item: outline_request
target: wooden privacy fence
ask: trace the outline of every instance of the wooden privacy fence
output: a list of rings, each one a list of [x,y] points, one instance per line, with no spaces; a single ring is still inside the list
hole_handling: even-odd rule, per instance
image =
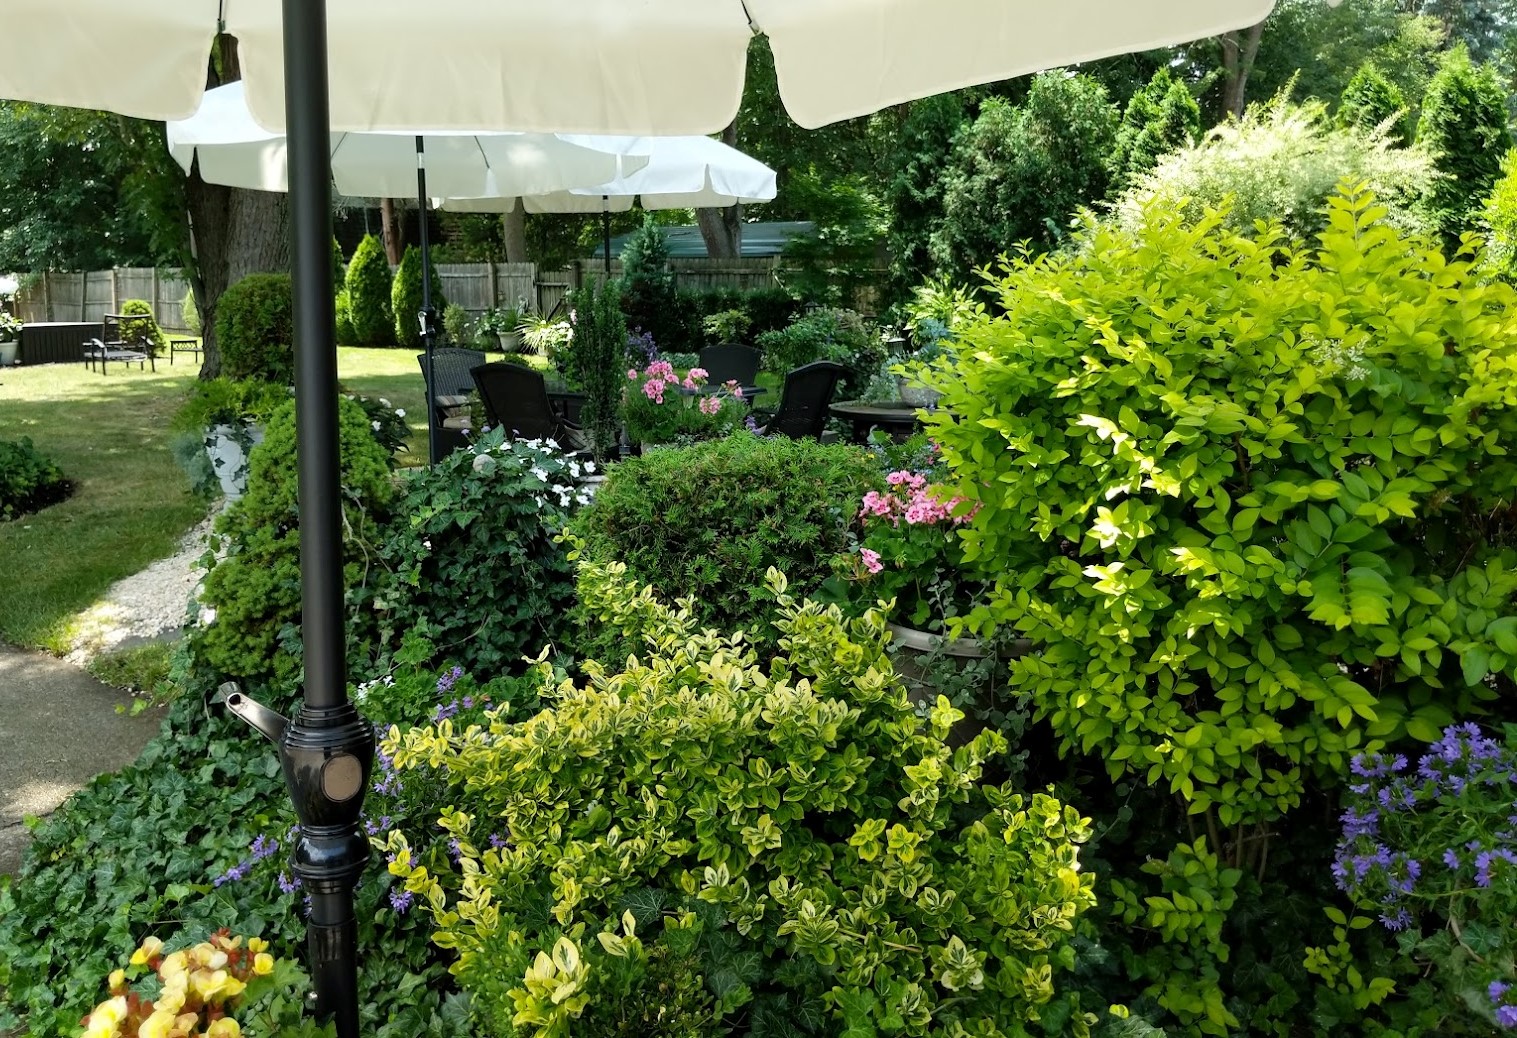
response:
[[[66,321],[99,323],[105,313],[119,312],[120,303],[135,298],[149,301],[160,326],[171,331],[186,331],[181,304],[189,287],[178,271],[147,268],[119,268],[114,270],[87,272],[49,272],[28,281],[16,297],[17,311],[24,322]],[[537,313],[550,314],[559,309],[568,290],[605,277],[601,260],[584,260],[561,270],[541,270],[532,263],[439,264],[436,268],[446,299],[477,315],[493,307],[517,305],[524,299]],[[779,257],[734,259],[676,258],[670,264],[679,290],[697,292],[721,289],[749,292],[780,286],[784,272]],[[619,259],[612,259],[611,275],[619,277],[623,269]]]
[[[172,331],[186,331],[181,302],[188,291],[188,283],[174,270],[161,271],[153,268],[117,268],[112,270],[87,272],[47,272],[25,283],[16,296],[17,315],[26,323],[57,322],[100,323],[105,313],[119,313],[120,305],[131,298],[149,302],[159,326]]]

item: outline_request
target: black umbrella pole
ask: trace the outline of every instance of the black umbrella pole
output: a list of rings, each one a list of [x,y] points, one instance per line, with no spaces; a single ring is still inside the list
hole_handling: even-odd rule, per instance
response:
[[[427,409],[428,421],[428,449],[429,463],[434,465],[441,461],[438,437],[434,428],[432,399],[435,370],[433,353],[434,345],[433,327],[434,319],[430,289],[431,266],[427,220],[428,197],[426,179],[424,138],[417,134],[416,141],[419,220],[419,235],[422,271],[422,309],[418,317],[427,366],[425,389],[429,396]]]
[[[369,848],[358,823],[373,761],[373,733],[347,699],[345,683],[344,600],[334,303],[330,273],[331,191],[326,15],[326,0],[283,0],[287,137],[292,232],[303,637],[305,682],[303,707],[282,733],[280,748],[285,776],[301,826],[292,866],[312,899],[308,936],[318,1016],[335,1019],[339,1038],[358,1037],[357,954],[352,892],[367,863]]]
[[[606,277],[609,281],[611,270],[611,234],[609,204],[609,196],[603,195],[602,225],[603,237],[603,264]]]

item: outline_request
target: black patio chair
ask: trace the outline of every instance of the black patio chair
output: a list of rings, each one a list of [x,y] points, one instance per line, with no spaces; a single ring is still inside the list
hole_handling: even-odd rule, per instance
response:
[[[470,372],[472,368],[485,362],[485,354],[481,351],[450,347],[433,349],[432,354],[432,369],[429,373],[427,353],[418,354],[417,359],[423,373],[427,391],[428,417],[432,430],[431,444],[435,456],[430,459],[434,463],[453,451],[467,445],[471,431],[468,413],[468,396],[475,388]]]
[[[704,348],[699,355],[699,366],[707,371],[709,385],[719,385],[735,380],[741,387],[754,385],[760,365],[761,353],[754,348],[738,344],[723,344]]]
[[[758,432],[762,435],[783,435],[793,439],[822,437],[829,414],[829,407],[839,382],[847,376],[848,368],[833,361],[818,361],[792,370],[786,375],[778,405],[766,421],[760,412],[755,412],[755,420],[761,423]]]
[[[475,366],[470,372],[481,396],[488,424],[492,427],[503,426],[512,439],[554,439],[565,451],[574,452],[587,448],[588,442],[581,429],[554,411],[549,400],[544,375],[530,368],[507,362],[493,362]]]

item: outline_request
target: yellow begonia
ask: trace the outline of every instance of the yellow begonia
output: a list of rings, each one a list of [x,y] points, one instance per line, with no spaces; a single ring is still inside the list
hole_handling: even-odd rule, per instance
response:
[[[150,959],[157,956],[162,948],[163,942],[155,937],[147,937],[132,955],[129,960],[131,965],[146,965]]]
[[[165,957],[160,964],[158,968],[159,975],[167,982],[174,975],[185,973],[188,968],[188,955],[183,951],[177,951]]]
[[[109,974],[108,983],[108,988],[112,995],[121,995],[125,994],[125,987],[126,983],[124,970],[120,969],[116,969]]]
[[[255,954],[266,951],[269,946],[267,941],[258,937],[250,937],[247,943],[248,951]]]
[[[254,974],[260,976],[264,976],[272,973],[274,966],[274,959],[269,953],[261,952],[254,956],[252,969]]]
[[[233,1019],[229,1017],[224,1017],[212,1023],[206,1032],[206,1038],[240,1038],[241,1032],[239,1024]]]
[[[119,1025],[127,1014],[127,999],[123,996],[116,996],[98,1005],[90,1015],[86,1024],[85,1038],[116,1038],[120,1033]]]
[[[190,977],[191,988],[206,1004],[214,1004],[236,996],[242,993],[246,985],[225,970],[196,970]]]
[[[137,1038],[169,1038],[174,1031],[177,1019],[173,1011],[158,1009],[145,1019],[139,1027]]]

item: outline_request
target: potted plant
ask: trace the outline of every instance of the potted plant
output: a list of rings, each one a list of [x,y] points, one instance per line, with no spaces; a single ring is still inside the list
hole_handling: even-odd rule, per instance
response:
[[[529,314],[522,317],[519,327],[520,337],[518,352],[544,357],[569,379],[567,349],[572,337],[572,329],[569,321]]]
[[[740,309],[730,309],[709,314],[702,321],[702,328],[711,344],[743,344],[752,322],[746,312]]]
[[[188,399],[174,419],[173,427],[183,433],[199,437],[210,466],[210,471],[228,504],[241,498],[246,488],[249,456],[253,447],[263,440],[263,422],[282,403],[289,399],[289,388],[261,381],[218,378],[195,382]]]
[[[931,407],[936,405],[940,396],[938,391],[927,386],[920,379],[919,371],[929,366],[940,357],[945,355],[945,344],[949,338],[949,328],[936,318],[926,318],[914,327],[913,340],[914,348],[901,359],[892,369],[896,373],[897,387],[901,401],[918,407]]]
[[[651,445],[721,438],[740,426],[746,413],[741,387],[734,381],[707,392],[707,372],[700,367],[691,368],[682,380],[668,360],[655,360],[640,372],[636,368],[627,370],[623,412],[628,441],[637,445]]]
[[[942,693],[967,715],[953,734],[954,741],[968,740],[983,723],[1001,721],[1006,711],[994,698],[998,658],[1027,651],[1023,641],[1000,649],[977,637],[953,637],[954,622],[964,620],[985,597],[990,583],[966,561],[959,529],[971,519],[978,506],[936,481],[934,467],[918,470],[903,468],[887,473],[885,490],[865,493],[857,516],[857,547],[837,567],[849,587],[848,596],[860,605],[893,600],[890,628],[897,651],[897,666],[914,701],[929,705]]]
[[[477,327],[481,335],[495,335],[502,351],[508,354],[521,352],[523,319],[526,315],[526,300],[520,300],[516,306],[502,306],[487,311],[480,317]]]
[[[22,325],[20,320],[8,312],[0,311],[0,368],[15,365],[17,357],[19,336]]]

